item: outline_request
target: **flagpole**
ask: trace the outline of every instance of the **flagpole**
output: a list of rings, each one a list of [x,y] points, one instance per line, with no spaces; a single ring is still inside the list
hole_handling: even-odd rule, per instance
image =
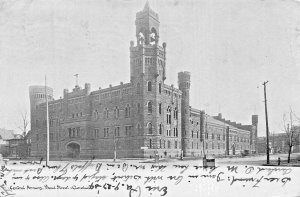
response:
[[[46,166],[48,165],[49,161],[49,114],[48,103],[47,88],[47,80],[45,75],[45,89],[46,105],[46,117],[47,133],[47,145],[46,160]]]

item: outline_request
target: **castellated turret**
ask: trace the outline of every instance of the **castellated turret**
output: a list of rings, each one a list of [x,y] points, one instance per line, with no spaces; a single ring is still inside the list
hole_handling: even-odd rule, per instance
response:
[[[185,71],[183,72],[179,72],[178,75],[178,84],[179,88],[182,92],[182,102],[181,106],[182,116],[182,135],[183,137],[182,142],[183,152],[185,156],[189,156],[190,155],[191,143],[190,141],[191,137],[191,131],[189,127],[190,109],[190,96],[189,92],[190,90],[190,86],[191,80],[190,82],[191,77],[190,72]]]
[[[46,102],[46,89],[47,91],[48,101],[52,101],[53,99],[53,89],[49,87],[48,86],[45,90],[45,86],[30,86],[29,89],[30,102],[31,126],[31,130],[34,130],[36,125],[35,121],[36,119],[36,111],[39,104]]]

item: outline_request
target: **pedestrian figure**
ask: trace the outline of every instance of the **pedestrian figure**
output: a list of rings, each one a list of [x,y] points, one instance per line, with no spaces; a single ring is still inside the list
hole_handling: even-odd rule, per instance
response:
[[[278,165],[280,165],[280,157],[278,157]]]

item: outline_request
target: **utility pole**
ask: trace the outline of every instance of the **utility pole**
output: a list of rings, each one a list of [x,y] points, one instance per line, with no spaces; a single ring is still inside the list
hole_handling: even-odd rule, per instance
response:
[[[49,116],[48,101],[47,86],[47,80],[45,75],[45,90],[46,106],[46,117],[47,133],[47,143],[46,158],[46,166],[48,166],[49,162],[49,149],[50,145],[49,142],[50,144],[49,135],[50,135],[49,132]]]
[[[266,148],[267,156],[267,164],[269,164],[269,131],[268,120],[267,105],[266,90],[266,85],[268,82],[269,81],[264,81],[262,85],[264,86],[264,97],[265,107],[265,111],[266,127],[266,136],[267,144]]]
[[[207,124],[207,120],[205,112],[203,112],[203,116],[204,116],[202,119],[202,120],[206,121],[201,124],[201,120],[200,121],[200,125],[199,123],[200,127],[200,131],[202,131],[202,136],[201,134],[202,139],[203,151],[203,159],[206,159],[205,148],[205,139],[206,135],[205,137],[207,130],[206,131]],[[200,115],[200,120],[201,118],[201,113]]]
[[[117,149],[116,145],[116,141],[115,134],[116,136],[116,131],[115,129],[113,137],[114,145],[114,159],[113,159],[115,163],[116,161],[116,149]]]

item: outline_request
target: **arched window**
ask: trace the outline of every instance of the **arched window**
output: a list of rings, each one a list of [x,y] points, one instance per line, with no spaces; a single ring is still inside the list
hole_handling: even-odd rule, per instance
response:
[[[168,106],[167,111],[167,124],[171,124],[171,108],[172,107]]]
[[[147,128],[148,126],[148,134],[153,134],[153,129],[152,131],[153,127],[152,129],[152,124],[150,123],[149,122]]]
[[[148,103],[148,113],[152,113],[152,102],[150,100]]]
[[[116,106],[114,110],[114,116],[115,118],[119,118],[119,108]]]
[[[125,118],[126,118],[130,117],[130,106],[128,103],[125,108]]]
[[[104,111],[104,119],[108,119],[109,117],[109,112],[108,108],[105,108]]]
[[[152,85],[151,81],[148,81],[147,83],[147,87],[148,91],[152,91]]]

